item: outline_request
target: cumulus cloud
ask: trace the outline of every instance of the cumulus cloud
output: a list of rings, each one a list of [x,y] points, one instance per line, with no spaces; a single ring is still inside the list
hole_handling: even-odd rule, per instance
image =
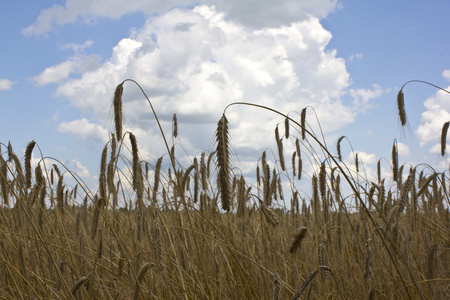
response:
[[[444,78],[450,81],[450,70],[444,70],[442,75],[443,75]]]
[[[440,150],[436,151],[436,149],[439,149],[442,127],[444,123],[450,120],[450,107],[449,94],[443,91],[439,90],[424,102],[424,104],[426,111],[422,113],[420,124],[416,132],[418,138],[421,146],[432,144],[431,152],[440,152]],[[443,73],[443,77],[450,81],[450,70],[445,70]],[[445,89],[449,90],[450,86]]]
[[[399,142],[397,142],[398,150],[398,155],[401,157],[409,157],[411,153],[410,154],[410,150],[409,146],[403,143]]]
[[[204,1],[206,4],[215,3],[218,8],[226,12],[226,17],[233,21],[253,28],[272,27],[276,27],[307,19],[311,16],[322,18],[326,17],[330,12],[334,11],[338,3],[338,0],[303,0],[305,1],[291,0],[274,1],[268,0],[249,0],[245,1],[239,0],[221,0],[219,1]]]
[[[346,105],[339,99],[348,92],[349,76],[342,58],[337,57],[335,50],[325,50],[332,36],[320,23],[318,18],[313,17],[285,26],[251,30],[226,18],[226,14],[213,6],[197,6],[192,9],[178,8],[156,17],[149,18],[143,27],[134,31],[129,37],[121,40],[114,48],[110,58],[93,70],[85,72],[77,79],[67,79],[58,86],[55,95],[68,99],[75,108],[93,113],[93,122],[98,122],[104,129],[109,126],[105,123],[111,121],[110,110],[113,92],[117,84],[126,78],[134,78],[142,85],[163,121],[170,125],[170,119],[173,113],[177,113],[182,133],[192,142],[213,135],[215,125],[227,104],[236,101],[247,101],[269,106],[283,112],[298,111],[309,104],[314,107],[325,132],[330,132],[352,122],[363,105],[380,93],[378,86],[371,90],[354,91],[354,97],[359,99],[360,105]],[[248,107],[232,107],[227,114],[236,146],[258,149],[268,140],[262,128],[272,131],[274,116]],[[148,122],[153,119],[151,112],[138,88],[126,83],[123,98],[126,127],[147,129],[151,126]],[[69,58],[67,70],[74,65]]]
[[[0,90],[10,90],[15,83],[16,82],[11,81],[7,79],[0,79]]]
[[[71,168],[76,174],[82,178],[92,178],[92,176],[89,171],[87,167],[80,162],[74,159],[72,159],[70,163]],[[73,166],[74,168],[71,167]]]
[[[82,73],[87,72],[93,69],[97,68],[100,57],[97,55],[81,56],[83,55],[76,55],[61,63],[47,68],[40,74],[31,78],[32,83],[37,86],[44,86],[51,83],[58,83],[68,78],[73,73]]]
[[[60,123],[58,127],[58,131],[62,133],[67,133],[75,137],[85,141],[94,141],[104,143],[108,142],[108,131],[100,125],[92,123],[88,119],[83,118],[83,119],[71,121],[72,122],[64,122]]]
[[[338,0],[282,0],[278,1],[264,0],[201,0],[197,1],[189,0],[169,0],[165,1],[147,0],[131,0],[127,1],[113,0],[101,0],[97,1],[83,0],[67,0],[64,5],[55,5],[41,11],[35,23],[22,30],[25,35],[45,35],[59,26],[79,22],[90,23],[100,17],[113,19],[117,19],[126,14],[138,11],[147,15],[162,14],[173,8],[180,7],[187,7],[199,4],[211,5],[215,4],[220,10],[225,12],[227,18],[234,22],[255,28],[270,27],[275,27],[307,19],[311,16],[322,18],[326,17],[330,12],[334,11],[338,3]]]
[[[359,112],[365,112],[366,110],[371,108],[372,106],[371,100],[374,99],[378,98],[382,95],[387,91],[380,86],[376,84],[373,84],[372,89],[350,89],[350,94],[353,98],[354,103],[355,107],[358,111]]]
[[[111,57],[95,61],[91,68],[81,68],[88,58],[79,53],[91,44],[67,45],[77,53],[64,62],[48,68],[33,79],[36,85],[44,85],[52,82],[58,84],[55,96],[67,99],[74,108],[87,112],[92,116],[90,120],[83,119],[60,123],[58,130],[89,142],[105,143],[112,128],[112,100],[115,87],[126,78],[136,79],[150,98],[167,137],[171,129],[171,118],[174,112],[178,115],[179,133],[178,142],[182,144],[187,153],[197,153],[211,147],[216,124],[228,104],[237,101],[246,101],[268,106],[299,119],[295,114],[309,105],[315,108],[323,131],[327,134],[353,122],[357,114],[369,108],[372,100],[385,92],[379,85],[368,89],[350,89],[350,78],[343,59],[338,57],[335,50],[325,49],[333,35],[320,25],[320,17],[309,15],[296,22],[288,22],[283,25],[251,29],[236,18],[230,18],[230,13],[218,5],[212,6],[178,7],[148,18],[145,24],[120,41],[112,50]],[[243,154],[239,162],[249,170],[254,170],[255,154],[260,155],[264,149],[274,146],[273,130],[280,118],[266,111],[245,106],[232,106],[227,111],[233,145],[237,153]],[[125,130],[133,132],[137,137],[142,153],[157,157],[166,152],[158,127],[148,105],[139,88],[129,82],[124,85],[123,106]],[[311,109],[307,109],[307,121],[313,128],[316,121]],[[370,164],[373,157],[360,154],[360,159]],[[349,97],[355,101],[340,100]]]
[[[31,79],[33,83],[38,86],[42,86],[46,85],[50,83],[55,83],[60,81],[69,77],[70,73],[74,71],[76,64],[74,61],[66,61],[57,65],[46,68],[42,73],[36,76]]]
[[[376,182],[377,178],[377,173],[376,168],[377,158],[374,153],[368,153],[361,151],[356,151],[348,154],[348,156],[344,160],[345,165],[351,170],[356,173],[356,153],[358,158],[358,165],[359,175],[364,177],[366,180]]]

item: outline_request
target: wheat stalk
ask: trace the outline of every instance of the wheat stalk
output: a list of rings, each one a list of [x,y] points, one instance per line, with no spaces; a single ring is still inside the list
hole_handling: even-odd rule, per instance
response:
[[[365,246],[366,250],[364,261],[364,279],[367,280],[368,280],[371,273],[371,266],[372,248],[371,246],[372,240],[371,238],[368,238]]]
[[[302,159],[299,155],[298,157],[298,167],[297,180],[300,180],[301,179],[302,171]]]
[[[284,124],[285,126],[285,138],[288,139],[289,137],[289,118],[287,117],[286,116]]]
[[[63,175],[61,175],[58,180],[58,182],[56,192],[56,200],[57,206],[60,212],[63,213],[64,211],[64,194]]]
[[[106,174],[107,156],[107,147],[106,145],[103,149],[101,157],[100,169],[99,182],[99,196],[104,199],[105,199],[106,202],[107,195],[106,197],[107,178]]]
[[[317,176],[314,174],[312,178],[312,193],[311,204],[313,208],[314,215],[314,219],[318,227],[320,223],[320,203],[319,192],[318,187]]]
[[[325,162],[322,162],[321,165],[319,173],[319,189],[322,201],[323,200],[325,200],[326,196],[326,175]]]
[[[276,172],[275,167],[272,171],[272,178],[270,186],[270,192],[272,196],[275,201],[277,200],[277,177],[278,177]],[[269,205],[273,204],[271,200]]]
[[[245,215],[246,200],[246,191],[245,180],[243,176],[241,176],[238,182],[237,203],[238,201],[237,210],[237,215],[241,218],[243,218]]]
[[[222,203],[222,209],[226,211],[230,210],[231,203],[230,178],[230,148],[228,126],[228,121],[224,113],[217,126],[216,135],[217,148],[216,149],[218,170],[217,181],[218,185]]]
[[[14,152],[9,142],[8,150],[9,160],[13,162],[15,166],[15,170],[17,174],[16,179],[18,184],[23,184],[24,182],[25,177],[24,176],[22,166],[17,156]]]
[[[297,179],[299,180],[301,179],[302,171],[302,161],[301,154],[300,143],[299,139],[296,139],[296,143],[295,141],[296,146],[296,150],[298,158],[298,172]]]
[[[91,236],[92,240],[94,240],[97,232],[97,230],[100,214],[100,209],[102,208],[103,204],[103,198],[99,198],[98,195],[95,195],[94,198],[94,212],[92,222],[91,232]]]
[[[407,123],[407,119],[405,109],[405,107],[403,89],[406,85],[413,82],[417,82],[426,84],[434,87],[440,90],[449,94],[450,94],[450,91],[433,84],[426,81],[420,80],[410,80],[403,85],[399,91],[397,95],[397,102],[398,112],[402,127],[403,125],[404,127]]]
[[[401,90],[398,93],[397,98],[397,102],[398,112],[400,120],[402,126],[404,126],[407,124],[407,120],[406,116],[404,99],[404,95],[401,88]]]
[[[153,195],[152,197],[154,202],[155,200],[156,202],[156,197],[159,186],[160,180],[160,176],[162,163],[163,157],[160,157],[157,161],[155,168],[154,175]]]
[[[194,163],[190,165],[186,170],[183,176],[182,181],[182,186],[183,190],[185,188],[189,178],[189,176],[191,172],[195,167],[195,163]]]
[[[283,152],[283,146],[279,133],[278,126],[276,126],[275,133],[275,137],[278,151],[279,157],[280,166],[283,171],[285,171],[286,170],[284,157]]]
[[[396,181],[398,184],[399,180],[399,168],[398,157],[398,153],[396,145],[396,141],[394,141],[392,149],[392,162],[393,180]]]
[[[340,202],[341,197],[340,192],[340,175],[338,174],[334,182],[334,187],[335,202],[336,200],[339,204],[340,207],[341,205],[341,200]]]
[[[71,292],[74,297],[76,292],[81,286],[82,286],[90,281],[90,277],[81,276],[77,281],[76,281],[71,289]]]
[[[201,180],[202,190],[205,191],[207,190],[207,173],[205,159],[205,152],[202,152],[200,162],[200,170]]]
[[[337,148],[338,160],[340,161],[342,160],[341,149],[340,145],[341,141],[345,138],[345,136],[341,136],[337,141]]]
[[[294,151],[292,155],[291,162],[292,166],[293,178],[297,177],[296,176],[296,153],[298,152]]]
[[[417,194],[417,198],[421,196],[425,191],[429,185],[432,180],[437,176],[437,173],[434,173],[427,177],[427,178],[422,184]]]
[[[270,177],[270,168],[268,164],[267,163],[264,167],[264,203],[268,205],[272,204],[271,203],[271,201],[270,194],[271,196],[270,189],[271,184]]]
[[[7,163],[4,159],[0,153],[0,176],[1,192],[3,200],[3,204],[8,207],[9,205],[9,194],[10,186],[9,186],[7,178],[8,174],[8,167]]]
[[[328,243],[326,238],[324,236],[323,239],[322,237],[318,246],[317,254],[318,258],[318,264],[321,266],[328,265],[327,251],[327,247]]]
[[[122,140],[123,130],[122,124],[123,120],[122,109],[122,104],[123,86],[123,82],[117,86],[115,90],[113,102],[114,114],[114,120],[117,140],[120,141]]]
[[[290,253],[295,253],[300,246],[303,239],[305,238],[307,230],[307,227],[300,227],[297,232],[294,238],[290,248]]]
[[[34,147],[36,143],[35,141],[31,141],[27,146],[25,152],[24,160],[25,162],[25,179],[26,187],[29,188],[31,187],[31,164],[32,152]]]
[[[172,134],[173,138],[176,138],[178,135],[178,126],[177,117],[175,113],[173,114],[172,125]]]
[[[137,196],[137,203],[139,203],[140,204],[143,198],[144,187],[142,169],[140,163],[140,162],[137,143],[135,135],[133,133],[129,133],[129,136],[132,149],[133,171],[132,184]]]
[[[281,299],[282,289],[282,283],[280,278],[277,272],[274,272],[274,284],[272,294],[272,298],[273,300],[277,300]]]
[[[133,298],[134,300],[138,300],[139,299],[140,291],[140,286],[147,272],[153,264],[148,263],[144,263],[140,268],[138,272],[137,280],[135,288],[135,290]]]
[[[115,194],[114,173],[115,169],[116,151],[117,144],[115,136],[115,134],[112,134],[111,142],[111,146],[110,161],[107,166],[106,176],[107,176],[106,180],[108,188],[113,194]]]
[[[270,208],[264,203],[260,201],[260,206],[263,213],[266,218],[266,221],[274,227],[278,225],[279,223],[272,209]]]
[[[197,158],[195,156],[194,161],[195,168],[194,175],[194,200],[193,198],[194,203],[196,203],[198,202],[199,192],[199,184],[200,178],[199,180],[200,174],[199,174]]]
[[[441,142],[441,155],[444,156],[446,151],[446,142],[447,134],[449,127],[449,123],[448,121],[444,123],[442,128],[441,137],[440,144]]]
[[[306,289],[312,281],[319,273],[326,272],[330,273],[336,281],[336,279],[332,271],[329,267],[325,266],[319,266],[319,268],[318,269],[313,271],[305,280],[296,293],[291,299],[294,300],[298,299],[301,295]],[[339,288],[339,292],[340,294],[342,299],[344,299],[342,296],[340,289]]]
[[[284,195],[281,181],[281,177],[279,175],[277,178],[277,183],[278,191],[280,198],[280,200],[284,200]]]
[[[377,175],[378,183],[382,182],[381,181],[381,159],[379,159],[377,163]]]
[[[160,270],[163,270],[162,257],[162,243],[160,226],[159,219],[159,214],[158,214],[153,222],[152,227],[152,235],[154,251],[156,264]]]
[[[301,120],[300,124],[301,126],[301,130],[302,140],[304,140],[306,135],[306,107],[302,109],[301,114]]]

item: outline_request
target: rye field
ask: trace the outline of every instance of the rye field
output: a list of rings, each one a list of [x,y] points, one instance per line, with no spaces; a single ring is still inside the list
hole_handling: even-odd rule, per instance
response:
[[[227,107],[217,123],[213,150],[190,156],[190,164],[182,165],[177,157],[183,152],[173,141],[178,135],[177,119],[174,114],[171,134],[163,131],[151,102],[143,92],[160,128],[167,152],[153,160],[141,154],[136,136],[123,130],[122,93],[127,84],[138,84],[132,80],[125,80],[115,89],[113,104],[115,129],[99,157],[100,170],[97,190],[93,191],[74,173],[55,158],[46,158],[34,140],[22,151],[16,152],[10,143],[1,142],[0,161],[0,299],[360,299],[450,299],[450,180],[448,171],[438,172],[425,163],[417,166],[399,165],[398,148],[394,140],[391,157],[378,160],[377,180],[367,180],[355,151],[353,167],[342,161],[341,144],[350,142],[343,135],[334,146],[326,143],[321,133],[313,131],[307,116],[313,115],[313,108],[304,108],[297,114],[286,115],[272,108],[250,103],[234,103],[230,105],[249,106],[257,112],[263,110],[277,115],[281,122],[273,129],[276,148],[262,152],[251,180],[245,177],[237,166],[230,135]],[[407,125],[402,89],[397,100],[399,117],[402,125]],[[448,121],[442,127],[441,152],[445,156]],[[307,194],[298,188],[305,181],[309,187]],[[382,166],[389,169],[388,175],[381,172]],[[39,159],[37,164],[32,164],[32,156]],[[296,149],[290,154],[284,149]]]

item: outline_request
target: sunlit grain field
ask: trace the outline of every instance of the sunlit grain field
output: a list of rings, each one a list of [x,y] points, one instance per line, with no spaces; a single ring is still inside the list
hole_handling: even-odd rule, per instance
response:
[[[172,134],[161,132],[168,152],[158,159],[147,162],[140,153],[135,135],[122,129],[122,100],[123,82],[117,87],[113,103],[115,131],[99,156],[100,171],[97,191],[92,192],[76,175],[55,159],[40,157],[39,163],[31,165],[31,157],[38,151],[38,143],[32,142],[18,156],[11,145],[3,143],[0,159],[0,275],[0,299],[450,299],[450,260],[449,181],[448,172],[440,173],[425,164],[419,166],[399,165],[396,142],[392,148],[392,157],[388,158],[390,175],[382,176],[379,160],[376,180],[368,181],[354,152],[355,165],[349,168],[341,159],[341,137],[332,148],[308,126],[307,108],[303,109],[298,120],[266,107],[245,103],[235,104],[271,111],[281,118],[275,130],[276,149],[261,154],[252,180],[243,176],[234,163],[230,140],[229,125],[225,111],[217,125],[214,150],[190,157],[191,164],[183,166],[177,158],[176,148],[168,137],[176,138],[178,125],[174,114]],[[404,109],[403,94],[398,94],[399,115],[403,126]],[[297,189],[299,182],[308,182],[310,194],[306,196]],[[296,151],[286,153],[287,145]]]

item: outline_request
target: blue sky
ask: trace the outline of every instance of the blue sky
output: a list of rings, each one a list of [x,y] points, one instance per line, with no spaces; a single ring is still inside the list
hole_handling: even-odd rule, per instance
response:
[[[191,157],[205,150],[211,150],[215,126],[227,104],[236,101],[247,101],[271,106],[283,112],[300,111],[308,104],[316,109],[330,149],[334,151],[336,140],[343,135],[347,136],[366,165],[369,177],[373,178],[377,160],[382,157],[389,159],[394,138],[400,143],[400,161],[415,164],[425,162],[440,170],[448,170],[448,157],[440,158],[436,151],[442,124],[450,119],[450,96],[425,85],[414,83],[407,85],[404,91],[411,131],[404,133],[396,120],[396,98],[399,88],[408,80],[421,79],[448,89],[450,77],[450,43],[448,39],[450,1],[294,1],[155,1],[149,0],[109,1],[22,1],[0,0],[1,51],[0,62],[0,93],[2,126],[0,141],[5,145],[10,140],[16,152],[20,152],[32,139],[37,142],[45,155],[59,159],[88,182],[96,182],[101,151],[113,129],[111,103],[115,86],[125,78],[132,78],[143,85],[169,134],[172,114],[177,112],[180,128],[180,137],[176,142],[182,144]],[[231,108],[228,113],[236,153],[243,172],[254,172],[256,160],[267,147],[274,147],[273,129],[281,120],[267,113],[243,108]],[[125,128],[135,133],[145,158],[152,160],[164,154],[161,140],[145,100],[133,84],[126,84],[124,95]],[[344,154],[351,165],[350,147],[343,146]]]

